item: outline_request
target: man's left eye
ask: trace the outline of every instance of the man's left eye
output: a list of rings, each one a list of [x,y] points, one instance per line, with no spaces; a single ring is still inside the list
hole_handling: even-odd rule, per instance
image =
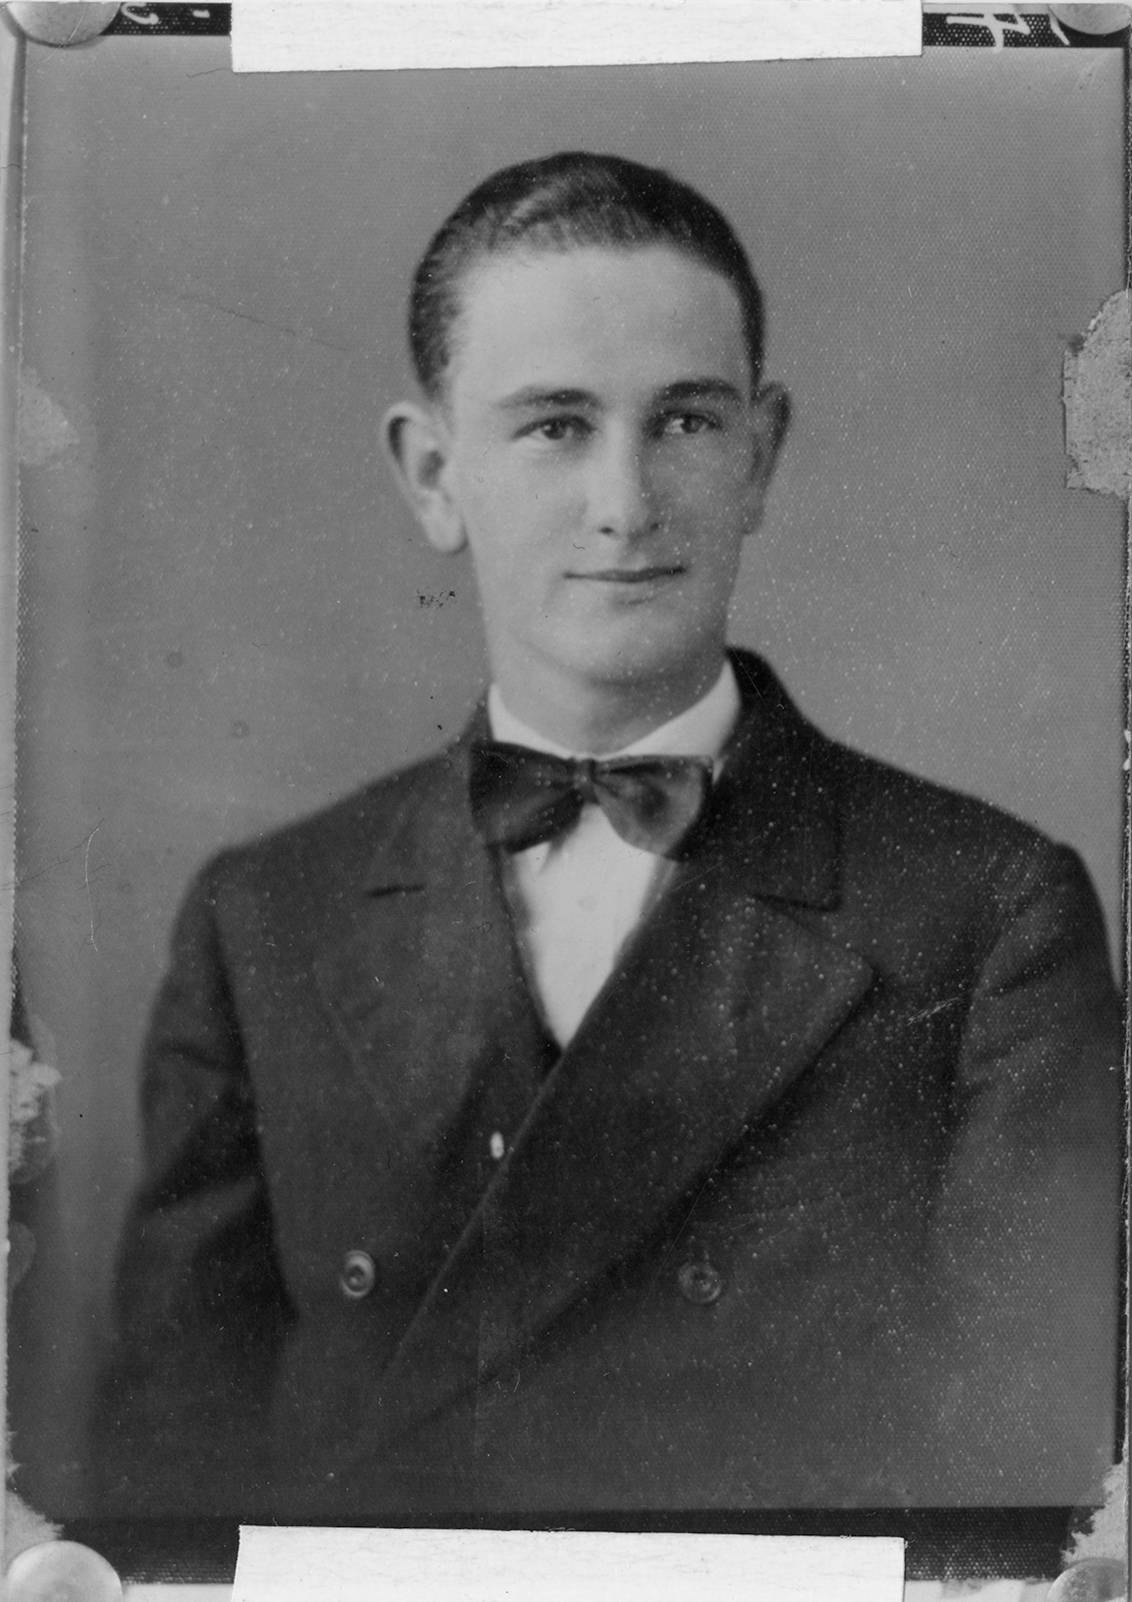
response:
[[[718,420],[706,414],[693,412],[672,413],[661,419],[659,433],[671,436],[690,436],[710,431],[718,427]]]

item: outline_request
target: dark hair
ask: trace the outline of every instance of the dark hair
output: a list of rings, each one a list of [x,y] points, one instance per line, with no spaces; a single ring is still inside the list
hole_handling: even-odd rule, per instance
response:
[[[460,312],[461,281],[477,259],[523,247],[555,251],[590,245],[630,248],[659,243],[669,245],[717,271],[732,284],[739,298],[753,387],[757,387],[762,361],[763,329],[762,297],[743,246],[723,214],[694,189],[663,171],[615,156],[582,152],[566,152],[509,167],[490,176],[466,197],[435,234],[416,270],[410,298],[409,337],[414,368],[426,394],[438,399],[453,354],[452,333]]]

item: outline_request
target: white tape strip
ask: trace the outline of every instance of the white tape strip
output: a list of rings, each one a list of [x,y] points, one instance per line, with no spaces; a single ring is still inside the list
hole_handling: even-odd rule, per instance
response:
[[[903,1541],[890,1538],[831,1538],[525,1531],[250,1528],[242,1528],[233,1602],[374,1602],[529,1602],[578,1602],[701,1602],[708,1596],[726,1602],[755,1597],[770,1602],[901,1602],[903,1587]]]
[[[232,6],[232,64],[237,72],[467,67],[596,65],[909,55],[920,54],[922,26],[920,0],[319,0],[239,0]]]

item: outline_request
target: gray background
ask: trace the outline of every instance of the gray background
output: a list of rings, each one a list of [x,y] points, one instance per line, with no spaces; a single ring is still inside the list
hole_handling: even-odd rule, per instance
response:
[[[313,807],[455,732],[476,693],[483,663],[470,570],[428,554],[387,478],[374,438],[382,408],[409,388],[402,324],[407,280],[429,232],[467,189],[498,164],[568,146],[606,148],[671,167],[721,203],[747,241],[770,303],[770,372],[792,388],[797,414],[763,531],[747,553],[732,633],[767,653],[807,712],[832,734],[1008,807],[1082,850],[1103,898],[1116,947],[1120,875],[1122,516],[1117,504],[1063,488],[1060,372],[1063,349],[1122,280],[1120,52],[937,51],[913,61],[621,70],[232,77],[224,41],[120,38],[71,52],[29,48],[25,240],[19,958],[40,1047],[61,1069],[62,1158],[44,1216],[39,1263],[15,1324],[16,1446],[30,1494],[54,1513],[84,1509],[77,1422],[106,1320],[106,1293],[119,1218],[136,1170],[135,1063],[175,904],[191,871],[212,848]]]

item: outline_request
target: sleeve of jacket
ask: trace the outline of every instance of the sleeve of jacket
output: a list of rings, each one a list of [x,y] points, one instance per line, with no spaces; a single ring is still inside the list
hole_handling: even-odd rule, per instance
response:
[[[1053,1501],[1073,1506],[1091,1499],[1116,1449],[1122,1128],[1120,1007],[1111,978],[1103,923],[1093,890],[1075,852],[1043,843],[1011,869],[999,897],[996,931],[980,970],[959,1060],[949,1160],[934,1219],[932,1280],[939,1294],[935,1302],[943,1487],[952,1473],[967,1502],[1015,1501],[1018,1482],[1047,1485]]]
[[[270,1210],[260,1164],[254,1101],[224,965],[215,912],[218,865],[204,870],[187,897],[175,926],[170,965],[156,1004],[145,1048],[142,1083],[144,1175],[121,1240],[115,1289],[116,1342],[98,1400],[94,1454],[106,1501],[124,1513],[189,1514],[249,1505],[266,1472],[265,1425],[274,1364],[289,1312],[274,1253]]]

